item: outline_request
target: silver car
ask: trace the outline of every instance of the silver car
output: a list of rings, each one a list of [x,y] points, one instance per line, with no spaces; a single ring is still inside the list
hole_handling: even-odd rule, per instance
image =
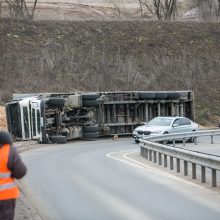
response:
[[[142,138],[143,136],[152,135],[159,135],[173,133],[189,132],[198,130],[198,125],[187,118],[183,117],[156,117],[144,125],[142,126],[137,127],[133,132],[133,137],[136,143],[139,143],[139,138]],[[193,139],[191,140],[189,141],[193,141]]]

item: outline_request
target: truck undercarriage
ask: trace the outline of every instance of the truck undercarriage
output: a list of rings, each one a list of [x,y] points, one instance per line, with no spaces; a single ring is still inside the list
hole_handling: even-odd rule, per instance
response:
[[[134,128],[147,122],[157,116],[184,116],[193,120],[194,119],[193,106],[193,91],[161,91],[157,92],[151,91],[124,91],[122,92],[106,92],[84,93],[54,93],[32,94],[14,94],[14,100],[6,104],[6,108],[8,128],[16,140],[28,140],[33,139],[43,143],[56,142],[56,143],[79,138],[96,138],[101,136],[118,135],[126,135],[131,134]]]

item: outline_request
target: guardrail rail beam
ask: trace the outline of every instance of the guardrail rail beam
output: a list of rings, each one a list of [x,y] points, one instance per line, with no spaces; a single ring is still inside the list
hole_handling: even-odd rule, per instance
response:
[[[140,138],[140,146],[142,142],[144,144],[141,148],[140,153],[144,158],[159,164],[165,166],[163,167],[168,167],[168,156],[169,158],[169,165],[170,170],[174,170],[174,159],[176,159],[176,171],[177,173],[181,172],[180,162],[183,161],[183,172],[184,176],[188,176],[188,164],[191,163],[192,165],[192,179],[196,179],[197,175],[196,170],[197,166],[201,166],[201,182],[206,184],[206,172],[207,168],[211,169],[211,187],[217,187],[217,172],[220,172],[220,156],[208,154],[176,147],[176,140],[183,139],[183,145],[185,145],[185,141],[193,137],[197,145],[197,138],[204,136],[211,136],[211,144],[215,143],[213,140],[215,135],[220,135],[220,129],[216,130],[199,131],[182,133],[174,134],[168,134],[159,136],[149,137],[144,140]],[[165,142],[169,140],[173,140],[172,146],[164,145],[155,142]],[[161,159],[163,155],[163,160]]]

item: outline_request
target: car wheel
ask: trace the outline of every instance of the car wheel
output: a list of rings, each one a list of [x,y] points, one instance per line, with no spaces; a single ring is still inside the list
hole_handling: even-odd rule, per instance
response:
[[[141,143],[140,142],[140,141],[136,139],[135,142],[137,144]]]
[[[190,143],[194,143],[195,141],[195,137],[190,137],[192,138],[189,138],[188,142]]]

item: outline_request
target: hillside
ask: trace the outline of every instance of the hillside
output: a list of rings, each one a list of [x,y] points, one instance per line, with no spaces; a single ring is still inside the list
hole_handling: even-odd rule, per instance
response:
[[[1,81],[0,92],[0,100],[3,104],[12,97],[12,93],[50,92],[91,91],[116,90],[182,90],[191,89],[195,91],[195,97],[197,121],[204,124],[213,118],[213,124],[218,118],[212,116],[218,115],[220,107],[219,97],[220,91],[219,61],[220,57],[220,24],[186,23],[164,23],[152,21],[145,22],[129,21],[96,22],[92,21],[86,22],[63,22],[47,21],[29,22],[0,19],[0,77]]]

